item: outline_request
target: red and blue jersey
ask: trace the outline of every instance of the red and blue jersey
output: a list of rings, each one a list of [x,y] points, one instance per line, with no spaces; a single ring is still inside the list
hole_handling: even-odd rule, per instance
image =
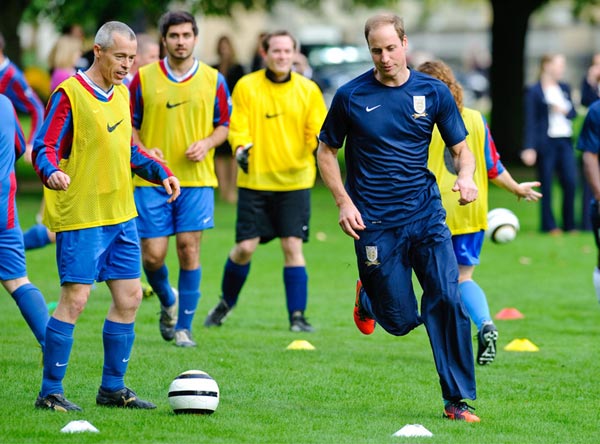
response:
[[[186,151],[190,145],[211,135],[217,127],[229,125],[230,107],[228,89],[223,75],[213,68],[195,60],[192,67],[184,76],[176,77],[169,67],[167,61],[164,59],[141,67],[130,85],[132,117],[133,127],[137,129],[142,144],[148,148],[158,148],[162,151],[165,161],[178,178],[182,187],[216,187],[218,183],[214,170],[214,150],[210,150],[201,162],[193,162],[186,158]],[[145,182],[134,178],[134,186],[149,186]]]
[[[45,119],[40,132],[35,142],[33,152],[33,161],[35,169],[45,185],[50,175],[59,169],[58,165],[61,159],[68,159],[72,148],[73,136],[73,118],[71,104],[68,97],[61,87],[52,95],[47,106]],[[131,167],[133,172],[143,178],[153,183],[161,184],[162,180],[172,174],[169,169],[139,149],[136,145],[131,145]],[[108,102],[113,98],[114,87],[106,93],[85,79],[81,72],[75,76],[82,86],[100,102]],[[161,171],[157,176],[157,164]]]
[[[27,139],[27,143],[32,143],[41,128],[44,114],[44,107],[41,100],[28,84],[21,70],[6,57],[4,61],[0,66],[0,93],[5,95],[10,99],[17,111],[29,114],[31,118],[31,129]]]
[[[133,200],[131,171],[154,183],[160,183],[172,174],[163,164],[150,157],[133,145],[129,105],[129,92],[124,85],[113,86],[107,92],[98,87],[85,74],[81,72],[61,83],[50,99],[43,127],[35,141],[32,157],[34,168],[46,186],[52,174],[59,170],[70,176],[71,182],[66,190],[45,190],[46,203],[44,222],[52,232],[66,231],[120,223],[137,215]]]
[[[15,198],[17,186],[15,171],[15,161],[25,152],[25,142],[23,132],[18,121],[15,110],[9,99],[0,93],[0,231],[14,228],[18,226],[18,219]]]

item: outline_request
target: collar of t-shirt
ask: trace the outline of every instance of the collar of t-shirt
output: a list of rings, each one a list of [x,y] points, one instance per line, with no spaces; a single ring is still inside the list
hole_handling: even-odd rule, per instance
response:
[[[274,83],[283,83],[287,82],[291,80],[291,72],[288,73],[286,77],[280,80],[277,79],[277,75],[274,72],[267,68],[265,71],[267,79],[268,79]]]

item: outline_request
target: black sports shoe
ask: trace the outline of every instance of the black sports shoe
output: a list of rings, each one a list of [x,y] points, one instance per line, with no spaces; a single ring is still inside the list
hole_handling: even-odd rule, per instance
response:
[[[207,318],[205,319],[204,326],[207,327],[217,326],[221,326],[225,320],[231,310],[231,309],[222,297],[219,302],[208,314]]]
[[[156,405],[148,401],[139,399],[135,393],[130,389],[126,387],[115,392],[108,392],[100,387],[96,399],[97,405],[113,407],[133,408],[142,409],[155,409]]]
[[[299,311],[292,312],[290,319],[290,330],[293,332],[313,332],[316,330],[309,324],[304,316],[303,312]]]
[[[477,363],[480,365],[484,365],[492,363],[496,356],[496,342],[498,338],[498,332],[493,322],[484,322],[481,329],[477,335],[478,340]]]
[[[80,407],[66,399],[63,394],[58,393],[56,394],[51,394],[45,397],[38,396],[35,402],[35,407],[39,409],[43,409],[52,410],[63,412],[72,411],[83,411]]]

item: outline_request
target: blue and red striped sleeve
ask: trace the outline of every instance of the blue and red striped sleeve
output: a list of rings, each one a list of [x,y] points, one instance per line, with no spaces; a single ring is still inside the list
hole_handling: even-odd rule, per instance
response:
[[[143,100],[141,84],[140,79],[139,73],[140,72],[136,73],[129,86],[130,96],[130,108],[131,112],[132,124],[134,128],[140,130],[143,118]]]
[[[26,148],[26,144],[25,140],[24,133],[21,126],[17,116],[16,110],[14,111],[15,117],[15,160],[19,159],[25,152]]]
[[[229,122],[231,113],[231,106],[230,93],[224,76],[220,73],[218,73],[217,85],[215,99],[213,127],[222,126],[229,126]]]
[[[51,97],[47,106],[45,119],[40,132],[35,140],[32,156],[32,162],[36,172],[46,186],[49,177],[55,172],[60,170],[58,166],[60,160],[69,157],[71,152],[73,137],[73,124],[71,104],[68,97],[62,89],[58,89]]]
[[[23,75],[17,69],[14,65],[10,64],[8,67],[4,76],[7,82],[5,95],[7,95],[13,103],[14,107],[20,112],[27,113],[31,119],[31,126],[29,134],[27,138],[27,143],[33,143],[34,140],[42,125],[44,114],[44,107],[41,101],[37,95],[27,83]]]
[[[505,168],[500,160],[500,156],[497,150],[490,130],[485,118],[482,117],[484,122],[485,130],[485,143],[484,152],[486,164],[488,179],[494,179],[504,172]]]
[[[170,169],[164,164],[159,161],[142,150],[136,145],[134,145],[132,139],[131,146],[131,158],[130,165],[133,172],[140,177],[154,184],[162,184],[163,180],[173,175]]]

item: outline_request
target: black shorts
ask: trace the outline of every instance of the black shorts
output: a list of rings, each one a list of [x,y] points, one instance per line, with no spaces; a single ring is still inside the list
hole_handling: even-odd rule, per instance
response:
[[[216,156],[220,156],[232,158],[233,154],[232,149],[230,145],[227,141],[215,148],[214,155]]]
[[[236,232],[236,242],[260,237],[260,243],[266,243],[277,237],[294,237],[301,238],[304,242],[308,241],[310,212],[310,189],[290,191],[263,191],[239,188],[238,193]]]

